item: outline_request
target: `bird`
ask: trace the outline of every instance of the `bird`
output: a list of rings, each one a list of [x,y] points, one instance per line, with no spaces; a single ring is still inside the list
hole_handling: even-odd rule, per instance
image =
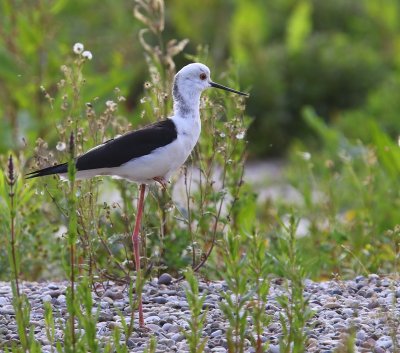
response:
[[[136,218],[132,238],[134,253],[136,273],[140,279],[140,267],[139,234],[144,206],[145,193],[147,185],[158,183],[165,188],[169,179],[184,163],[197,143],[201,131],[200,108],[200,98],[203,91],[209,88],[216,88],[231,92],[248,97],[248,94],[225,86],[211,80],[210,69],[202,63],[191,63],[180,69],[175,75],[172,87],[173,107],[173,115],[167,118],[107,141],[89,150],[75,159],[76,173],[76,179],[85,179],[97,176],[112,176],[126,179],[139,185],[139,194]],[[32,172],[27,174],[27,179],[57,174],[66,179],[68,172],[68,163],[62,163]],[[139,325],[144,328],[144,320],[141,293],[138,299]]]

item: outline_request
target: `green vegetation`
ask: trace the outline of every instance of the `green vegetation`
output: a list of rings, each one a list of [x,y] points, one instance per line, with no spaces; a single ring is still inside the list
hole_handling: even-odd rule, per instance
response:
[[[59,352],[128,352],[127,346],[121,343],[121,334],[126,342],[135,329],[134,314],[144,281],[166,272],[186,278],[191,330],[184,332],[192,352],[202,352],[207,338],[201,334],[207,317],[193,270],[210,279],[224,279],[228,290],[219,306],[228,324],[225,334],[230,352],[243,352],[247,338],[257,353],[264,352],[269,346],[260,336],[272,319],[265,313],[271,276],[283,277],[287,295],[280,298],[282,335],[279,348],[284,352],[302,352],[307,345],[304,329],[312,314],[303,295],[305,277],[320,280],[336,275],[347,279],[361,273],[399,273],[400,152],[397,140],[400,128],[398,91],[400,87],[400,0],[278,1],[188,1],[136,0],[133,7],[129,3],[51,0],[20,2],[4,0],[0,4],[0,114],[2,120],[0,148],[0,280],[11,281],[20,342],[0,342],[14,352],[40,352],[29,323],[30,303],[18,288],[21,280],[68,279],[68,320],[63,327],[64,343],[55,340],[55,321],[50,305],[44,304],[46,335]],[[211,67],[214,79],[252,92],[249,100],[210,90],[203,95],[201,107],[202,136],[189,161],[165,191],[152,186],[146,200],[142,232],[143,278],[135,278],[131,238],[138,187],[125,181],[102,178],[75,182],[73,164],[69,169],[69,182],[60,181],[57,176],[26,181],[23,174],[58,161],[65,161],[114,136],[169,115],[172,109],[171,83],[176,70],[189,61],[201,61]],[[109,280],[129,285],[130,322],[121,316],[121,327],[116,327],[108,342],[99,342],[95,334],[96,321],[90,285]],[[243,177],[248,154],[252,158],[270,156],[285,158],[284,172],[278,186],[290,186],[296,198],[280,197],[260,203],[254,188]],[[388,313],[395,348],[399,321],[393,312]],[[355,334],[351,331],[338,351],[351,352]],[[83,42],[94,58],[72,49],[76,42]],[[146,351],[155,352],[157,343],[153,336]],[[253,332],[248,331],[248,322],[253,322]],[[300,235],[300,224],[307,224]]]

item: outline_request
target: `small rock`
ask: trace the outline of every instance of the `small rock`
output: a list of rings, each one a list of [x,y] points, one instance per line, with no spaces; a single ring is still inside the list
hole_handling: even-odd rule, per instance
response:
[[[158,341],[158,342],[160,345],[164,345],[168,347],[172,347],[175,343],[176,342],[172,339],[167,339],[165,338]]]
[[[359,341],[364,341],[366,338],[366,332],[363,330],[359,330],[356,334],[356,339],[361,340]]]
[[[148,323],[147,325],[146,323],[146,327],[152,331],[154,332],[158,332],[162,329],[161,327],[157,325],[152,323]]]
[[[175,333],[175,334],[171,336],[171,339],[175,342],[181,342],[184,338],[184,336],[180,333]]]
[[[372,300],[372,301],[368,303],[367,308],[370,309],[374,309],[380,306],[379,302],[376,300]]]
[[[124,297],[123,293],[120,291],[116,291],[111,289],[107,289],[104,294],[103,297],[108,297],[114,300],[121,299],[125,298]]]
[[[226,348],[222,347],[215,347],[211,349],[211,352],[214,353],[225,353],[227,352]]]
[[[112,313],[108,312],[101,311],[99,315],[99,319],[98,317],[99,322],[106,322],[113,321],[114,317]]]
[[[279,345],[270,344],[269,347],[269,353],[280,353]]]
[[[6,305],[10,303],[9,302],[8,299],[4,297],[0,297],[0,306]]]
[[[43,353],[46,352],[50,353],[55,350],[54,349],[51,345],[45,345],[42,347],[42,351]]]
[[[47,295],[48,293],[51,297],[56,298],[62,294],[61,290],[52,290],[47,293]]]
[[[102,303],[107,303],[109,305],[113,305],[114,301],[113,299],[107,296],[106,296],[101,299],[102,301]]]
[[[172,276],[167,273],[163,273],[158,279],[158,285],[164,284],[165,285],[169,285],[172,281]]]
[[[376,280],[380,278],[379,275],[375,274],[369,274],[368,277],[368,279],[372,280]]]
[[[131,349],[135,347],[136,346],[135,342],[131,339],[128,339],[126,343],[128,347],[129,348]]]
[[[329,294],[334,295],[342,295],[343,293],[343,292],[340,288],[336,288],[328,292]]]
[[[344,308],[342,311],[342,312],[346,317],[350,317],[353,316],[354,312],[352,309],[348,308]]]
[[[376,342],[376,346],[383,348],[387,348],[391,347],[393,343],[392,342],[391,338],[388,336],[381,336]]]
[[[324,307],[330,309],[334,309],[339,308],[341,307],[340,303],[336,302],[329,302],[325,304],[324,303]]]
[[[154,297],[156,298],[152,298],[151,301],[158,304],[164,304],[168,302],[168,299],[164,297]]]
[[[144,320],[146,324],[149,323],[159,323],[160,319],[160,317],[155,315],[151,315],[153,316],[150,316],[144,319]]]
[[[179,327],[176,325],[169,323],[165,323],[162,327],[162,328],[165,332],[176,333],[180,331]]]
[[[355,280],[357,283],[365,280],[365,277],[361,275],[359,277],[358,275],[355,279]]]
[[[385,349],[381,348],[383,347],[375,346],[374,353],[386,353]]]
[[[51,302],[52,300],[52,299],[51,295],[47,294],[42,297],[42,301],[43,303],[46,302]]]
[[[218,337],[222,336],[223,333],[222,330],[217,330],[211,333],[211,337]]]

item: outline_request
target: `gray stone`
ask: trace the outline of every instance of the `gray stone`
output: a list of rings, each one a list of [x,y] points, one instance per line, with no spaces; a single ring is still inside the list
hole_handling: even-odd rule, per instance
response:
[[[8,299],[4,297],[0,297],[0,306],[6,305],[9,304],[9,300]]]
[[[106,296],[102,298],[101,301],[102,304],[105,303],[109,305],[113,305],[114,304],[114,300],[111,298],[107,296]]]
[[[129,346],[127,347],[131,349],[135,347],[136,345],[134,341],[134,340],[129,338],[126,343],[127,346]]]
[[[361,330],[357,331],[356,335],[356,339],[361,340],[359,341],[364,341],[366,338],[366,332],[364,330]]]
[[[162,328],[165,332],[176,333],[180,331],[180,330],[179,326],[169,323],[165,323],[162,327]]]
[[[223,333],[222,330],[217,330],[211,333],[211,337],[218,337],[222,336]]]
[[[180,333],[176,333],[172,335],[171,338],[173,341],[177,342],[181,342],[184,338],[184,336]]]
[[[269,347],[269,353],[280,353],[280,350],[279,345],[270,344]]]
[[[164,338],[165,339],[161,339],[157,342],[161,345],[164,345],[168,347],[172,347],[175,343],[176,342],[172,339],[168,339]]]
[[[168,299],[163,297],[154,297],[156,298],[152,298],[151,301],[152,302],[159,304],[164,304],[168,302]]]
[[[99,322],[106,322],[113,321],[114,319],[114,317],[112,313],[110,312],[100,311],[99,318],[98,317]]]
[[[227,352],[226,348],[222,347],[215,347],[211,349],[211,352],[214,353],[225,353]]]
[[[51,284],[48,284],[47,288],[51,289],[52,290],[58,290],[59,288],[59,286],[58,285],[54,283],[49,283]]]
[[[392,339],[388,336],[381,336],[376,342],[376,346],[383,348],[387,348],[391,347],[393,343],[392,344]]]
[[[375,274],[369,274],[368,277],[368,279],[372,281],[376,281],[379,280],[380,276],[379,278],[379,275]]]
[[[339,308],[341,307],[340,303],[336,302],[326,302],[328,303],[324,304],[324,307],[330,309],[334,309]]]
[[[347,317],[353,316],[354,315],[354,311],[352,309],[348,308],[344,308],[342,311],[343,314]]]
[[[147,325],[146,323],[146,327],[152,331],[155,332],[159,332],[163,329],[161,327],[157,325],[152,323],[148,323]]]
[[[146,324],[149,323],[159,323],[160,319],[160,317],[155,315],[151,316],[150,316],[144,319],[144,320]]]
[[[163,273],[158,279],[158,285],[165,284],[163,285],[167,285],[171,284],[172,280],[173,280],[172,276],[167,273]]]
[[[103,297],[108,297],[114,300],[121,299],[125,298],[124,297],[123,293],[120,291],[109,289],[107,289],[104,294]]]
[[[51,302],[52,300],[52,299],[51,295],[47,294],[45,295],[41,298],[44,304],[44,302]]]
[[[372,300],[372,301],[368,303],[367,308],[370,309],[374,309],[380,306],[379,302],[376,300]]]

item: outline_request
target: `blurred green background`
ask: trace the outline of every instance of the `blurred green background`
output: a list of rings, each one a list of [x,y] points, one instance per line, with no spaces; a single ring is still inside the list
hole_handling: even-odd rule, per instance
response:
[[[261,182],[245,186],[237,206],[237,223],[249,233],[259,232],[267,237],[271,253],[279,253],[276,223],[292,214],[304,227],[297,246],[313,263],[310,271],[315,278],[325,278],[336,272],[349,277],[356,273],[378,272],[387,273],[397,268],[400,250],[400,192],[398,185],[400,162],[398,139],[400,128],[400,0],[251,0],[214,0],[192,1],[168,0],[165,5],[165,31],[145,37],[152,46],[174,39],[190,41],[183,52],[175,57],[177,70],[197,55],[211,68],[214,80],[223,84],[240,83],[236,88],[251,92],[245,111],[253,120],[247,135],[249,156],[253,160],[277,158],[285,162],[275,179],[261,173]],[[63,64],[71,65],[74,59],[73,44],[81,41],[93,54],[93,59],[84,66],[85,87],[80,94],[80,102],[92,102],[104,108],[106,101],[113,98],[116,86],[127,99],[119,104],[116,120],[126,117],[133,127],[143,125],[141,99],[146,96],[143,83],[149,79],[149,70],[138,34],[145,25],[133,17],[134,1],[0,0],[0,161],[4,162],[7,151],[15,151],[23,170],[27,159],[33,156],[37,138],[44,138],[52,152],[60,138],[55,126],[61,119],[68,120],[67,110],[59,110],[63,99],[58,96],[53,110],[41,87],[57,98],[57,82],[64,77],[60,69]],[[47,205],[36,205],[44,193],[32,183],[27,183],[35,193],[29,205],[38,207],[36,229],[28,232],[39,249],[52,232],[40,214]],[[219,137],[203,134],[200,146]],[[35,213],[28,209],[22,213],[28,224]],[[158,100],[167,110],[170,102],[163,98]],[[33,246],[33,259],[46,258],[37,255]],[[76,107],[81,117],[85,106]],[[224,107],[235,102],[226,98]],[[165,46],[161,52],[166,52],[174,46]],[[46,193],[42,200],[51,201]],[[175,269],[181,269],[181,264],[175,263]],[[154,113],[157,103],[149,109]],[[58,251],[48,251],[54,257]]]
[[[327,122],[338,125],[354,136],[368,141],[370,137],[364,121],[373,119],[393,137],[399,132],[400,119],[396,118],[400,107],[398,96],[400,81],[400,0],[338,0],[332,1],[310,0],[281,0],[277,1],[253,0],[217,0],[189,1],[169,0],[166,5],[166,37],[191,40],[184,51],[189,54],[196,53],[198,46],[208,46],[208,64],[212,69],[216,80],[230,60],[237,65],[242,90],[251,90],[247,113],[255,119],[248,134],[251,157],[256,158],[284,156],[293,139],[314,140],[313,135],[301,116],[301,108],[310,104]],[[60,58],[69,57],[73,43],[82,41],[95,57],[85,71],[88,82],[87,96],[104,99],[117,85],[128,98],[125,107],[128,116],[133,120],[140,113],[136,109],[146,75],[146,66],[138,38],[138,31],[142,26],[132,15],[133,2],[105,0],[100,3],[92,0],[71,1],[63,0],[40,0],[22,1],[0,0],[0,112],[2,127],[0,131],[0,153],[20,147],[24,136],[30,145],[40,136],[47,136],[52,127],[51,113],[40,89],[41,84],[51,92],[51,86],[60,75]],[[183,54],[176,59],[178,68],[189,61]]]

